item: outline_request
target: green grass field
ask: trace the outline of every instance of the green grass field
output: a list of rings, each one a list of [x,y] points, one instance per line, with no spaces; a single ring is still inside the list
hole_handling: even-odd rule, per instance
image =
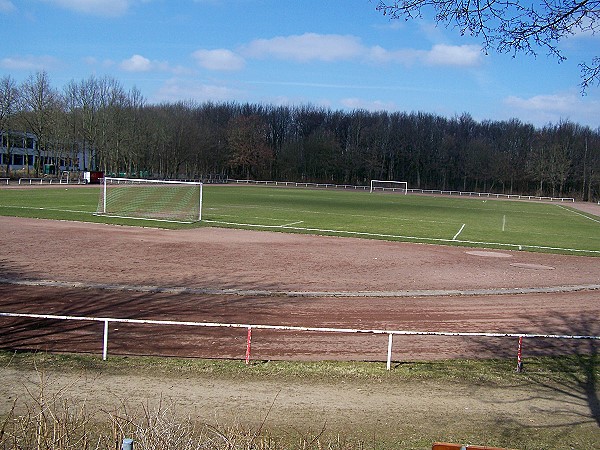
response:
[[[109,223],[126,225],[177,228],[215,226],[354,237],[502,249],[514,249],[596,256],[600,256],[600,218],[570,208],[568,203],[555,204],[460,197],[455,198],[381,193],[370,194],[362,191],[320,190],[257,186],[239,186],[205,185],[203,199],[203,222],[193,224],[183,224],[102,217],[94,215],[101,187],[62,186],[54,187],[28,187],[21,189],[0,189],[0,215],[52,219]]]

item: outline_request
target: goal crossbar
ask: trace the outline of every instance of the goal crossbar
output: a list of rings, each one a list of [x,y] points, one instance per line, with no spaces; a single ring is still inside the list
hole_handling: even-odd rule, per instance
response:
[[[182,223],[191,223],[202,220],[202,194],[203,186],[202,182],[184,181],[143,179],[116,177],[104,177],[96,214],[108,217]]]

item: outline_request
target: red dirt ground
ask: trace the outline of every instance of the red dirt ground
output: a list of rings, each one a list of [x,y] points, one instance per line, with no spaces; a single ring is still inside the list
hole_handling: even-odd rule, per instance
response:
[[[393,330],[600,335],[600,258],[475,249],[343,238],[210,228],[179,231],[0,217],[0,311],[102,317]],[[246,329],[136,325],[112,323],[109,332],[109,354],[144,354],[207,357],[243,358],[246,350]],[[290,332],[252,330],[252,359],[338,360],[386,360],[387,335]],[[41,321],[1,318],[0,348],[102,352],[102,323]],[[515,339],[443,337],[394,337],[394,360],[515,356]],[[531,339],[525,343],[525,355],[591,350],[595,342],[584,340]],[[38,280],[52,280],[63,284],[35,286]],[[519,288],[540,288],[540,292],[519,292]],[[562,286],[585,286],[573,291],[563,291]],[[173,288],[159,293],[147,287]]]

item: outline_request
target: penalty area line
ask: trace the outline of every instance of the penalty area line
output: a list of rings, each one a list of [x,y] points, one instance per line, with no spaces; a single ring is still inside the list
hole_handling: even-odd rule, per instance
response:
[[[267,225],[243,223],[230,222],[215,220],[203,219],[202,222],[226,225],[236,227],[260,228],[265,229],[286,229],[303,232],[322,233],[328,233],[341,235],[377,238],[407,240],[430,243],[456,243],[479,246],[507,248],[512,248],[516,250],[523,250],[524,248],[572,252],[577,253],[583,253],[600,254],[600,250],[578,249],[535,245],[491,242],[464,240],[454,240],[442,238],[423,237],[377,233],[343,230],[324,229],[305,227],[294,227],[290,226],[284,227],[277,225]]]
[[[17,206],[13,205],[0,205],[0,208],[16,209],[29,210],[43,211],[64,212],[68,213],[89,214],[95,214],[94,212],[90,211],[63,209],[56,208],[40,207]]]
[[[280,225],[279,227],[283,228],[287,227],[291,227],[291,226],[300,224],[304,222],[305,221],[296,221],[298,222],[294,222],[286,224]]]
[[[600,220],[590,217],[586,215],[560,205],[555,205],[558,206],[560,208],[577,215],[585,218],[594,222],[600,223]]]
[[[461,233],[465,227],[466,224],[462,224],[461,228],[459,230],[454,236],[452,239],[452,241],[456,241],[457,238]]]

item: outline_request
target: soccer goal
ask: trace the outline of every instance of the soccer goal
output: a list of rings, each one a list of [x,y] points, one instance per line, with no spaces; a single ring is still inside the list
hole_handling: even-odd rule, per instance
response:
[[[371,193],[376,191],[395,192],[401,193],[406,195],[408,191],[408,186],[407,182],[401,181],[391,181],[371,180],[370,191]]]
[[[169,181],[157,180],[139,179],[104,177],[97,208],[97,214],[112,217],[184,223],[193,223],[202,219],[202,183],[198,182]]]

